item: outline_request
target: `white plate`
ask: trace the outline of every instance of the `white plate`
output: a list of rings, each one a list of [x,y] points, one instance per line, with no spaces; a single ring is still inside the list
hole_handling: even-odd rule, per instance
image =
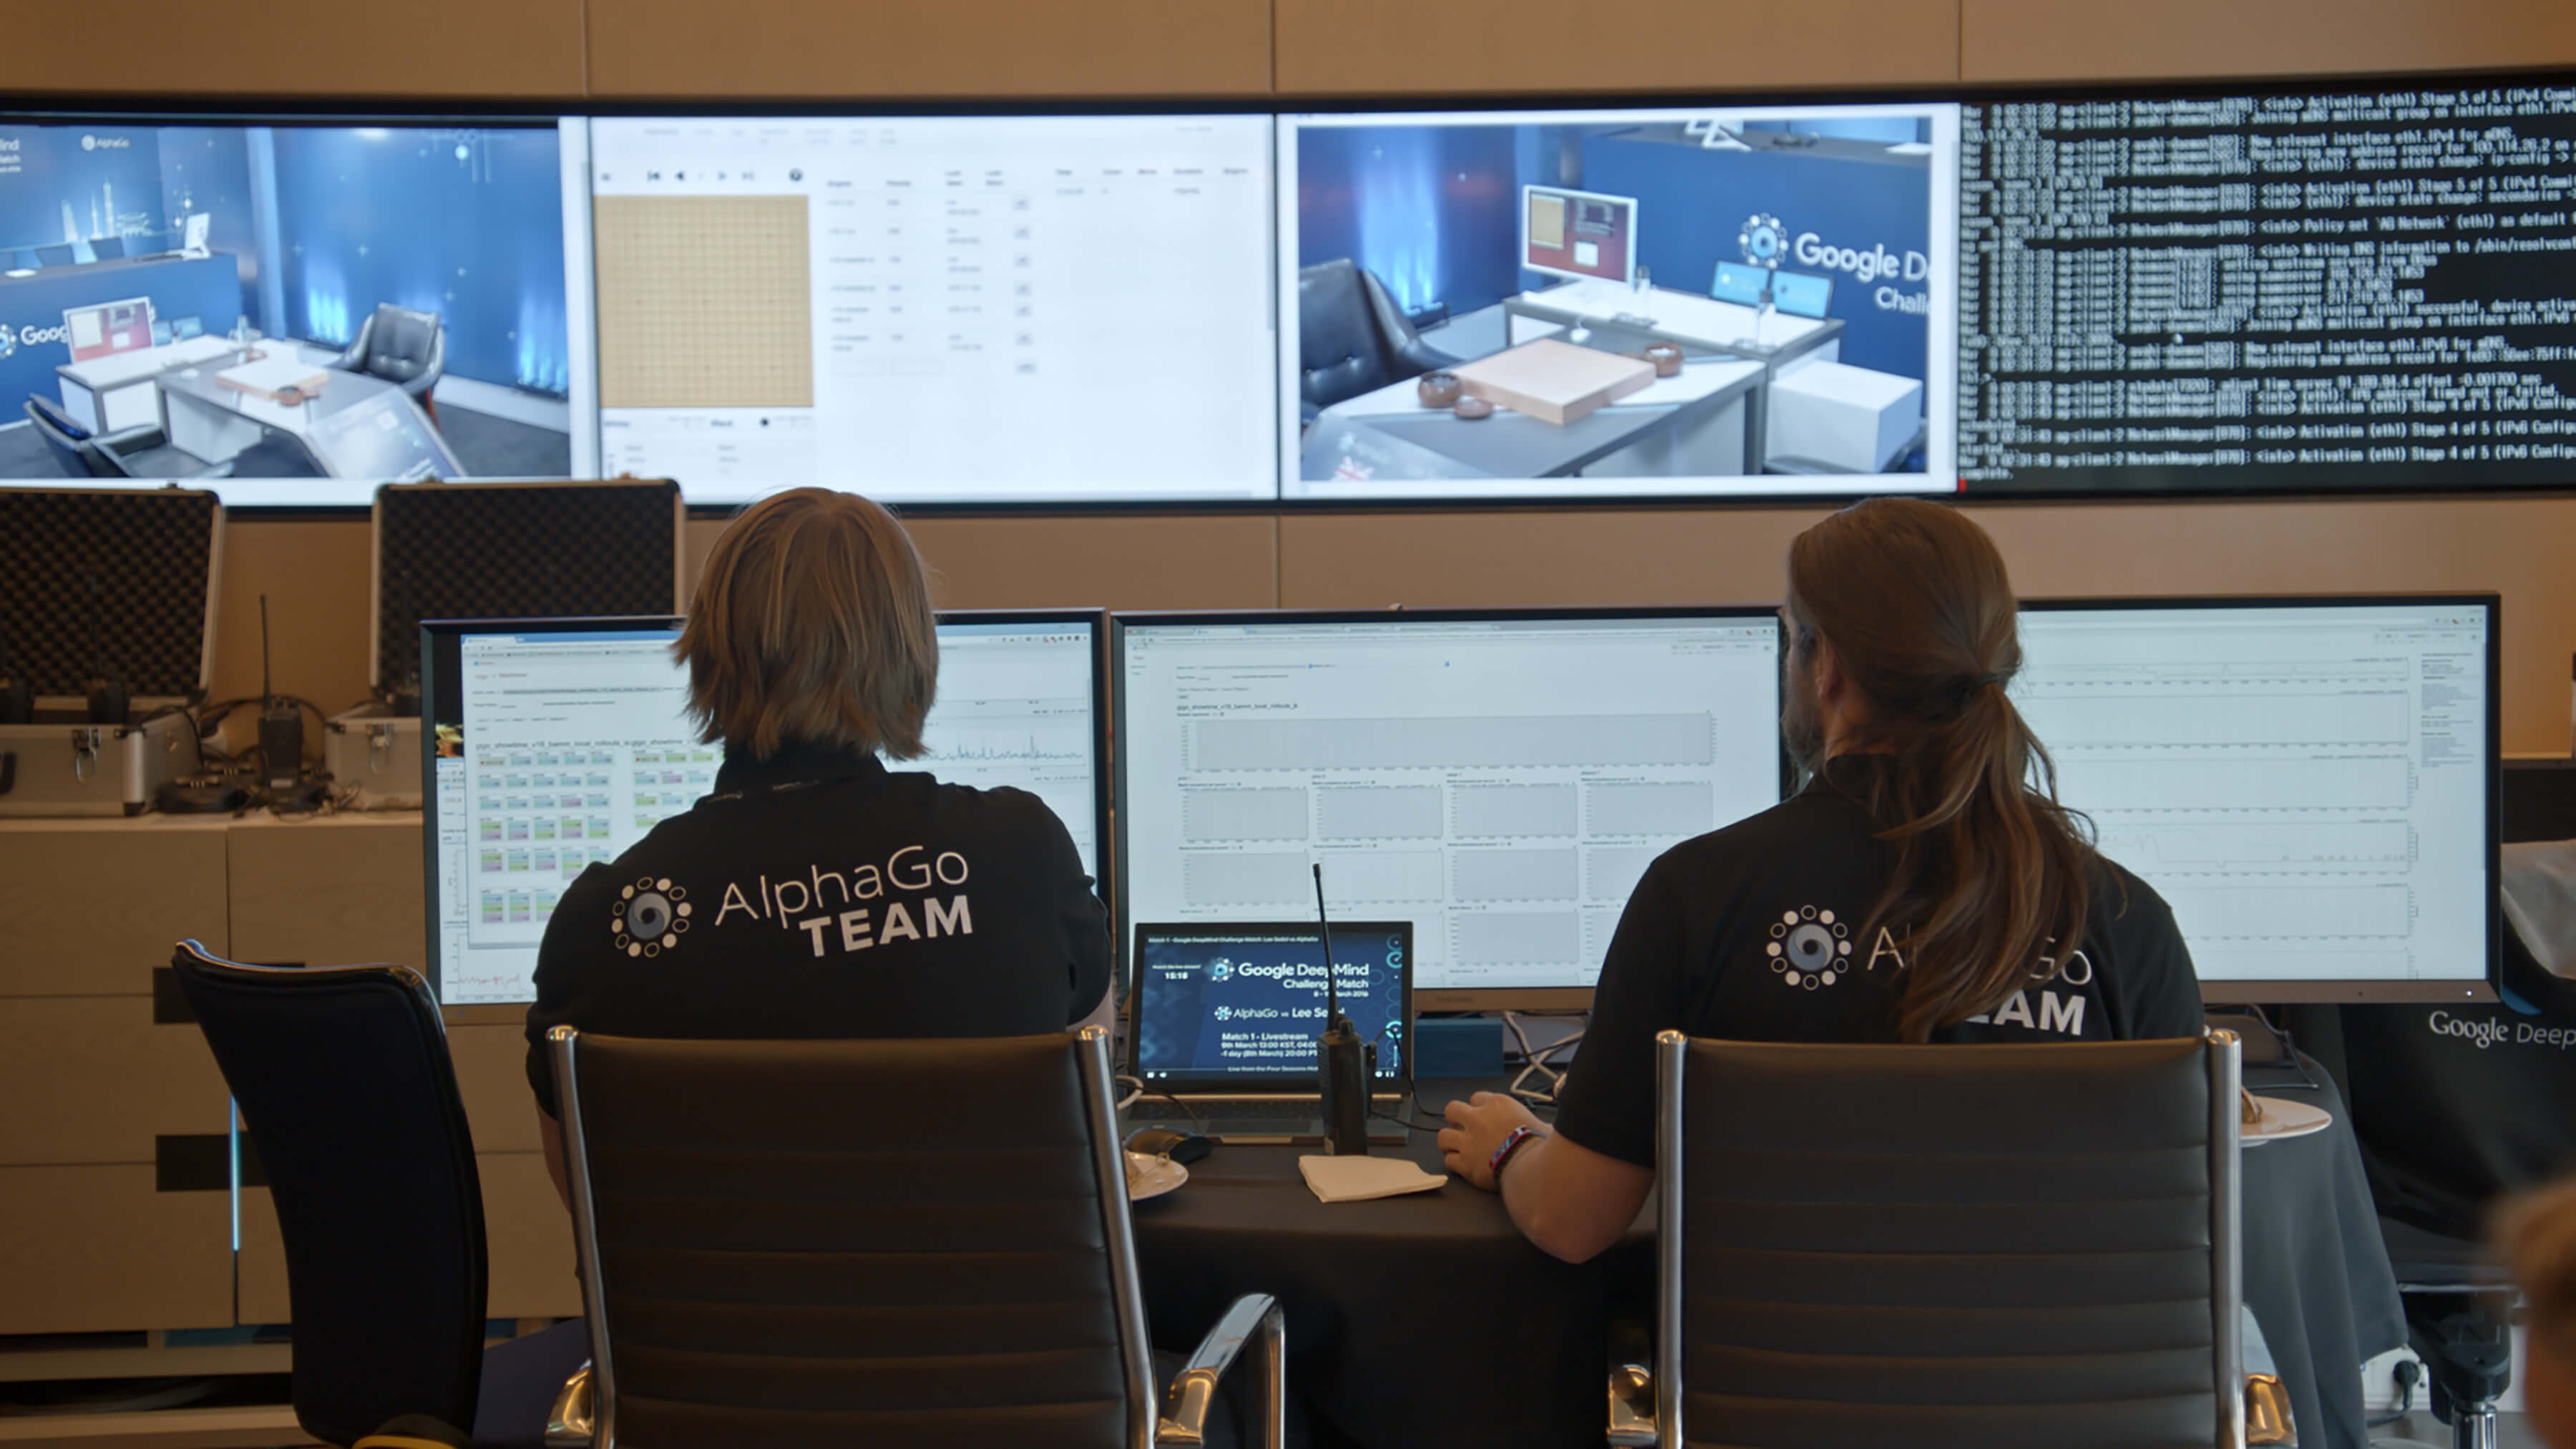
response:
[[[1186,1183],[1189,1175],[1185,1166],[1168,1158],[1127,1151],[1124,1155],[1128,1197],[1131,1202],[1147,1200],[1170,1193]]]
[[[2250,1146],[2269,1141],[2303,1137],[2325,1129],[2333,1120],[2332,1115],[2323,1109],[2303,1103],[2278,1098],[2255,1096],[2254,1100],[2262,1110],[2263,1118],[2259,1123],[2240,1124],[2241,1144]]]

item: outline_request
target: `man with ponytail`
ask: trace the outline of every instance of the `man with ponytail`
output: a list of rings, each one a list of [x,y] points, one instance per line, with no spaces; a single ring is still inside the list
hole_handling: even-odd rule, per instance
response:
[[[1450,1107],[1440,1142],[1451,1171],[1503,1194],[1514,1220],[1538,1247],[1573,1262],[1598,1254],[1632,1223],[1653,1182],[1654,1035],[1667,1029],[1724,1039],[1832,1042],[2066,1042],[2192,1036],[2203,1029],[2197,979],[2168,907],[2145,883],[2092,850],[2088,822],[2056,801],[2052,765],[2007,693],[2020,662],[2014,596],[2000,552],[1979,526],[1952,509],[1920,500],[1873,499],[1833,514],[1792,541],[1788,563],[1782,730],[1806,784],[1785,804],[1665,852],[1635,888],[1606,956],[1588,1032],[1562,1090],[1553,1134],[1512,1097],[1483,1093]]]

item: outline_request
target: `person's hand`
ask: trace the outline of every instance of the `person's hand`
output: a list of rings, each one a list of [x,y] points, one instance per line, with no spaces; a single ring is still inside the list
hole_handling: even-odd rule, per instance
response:
[[[1542,1132],[1547,1131],[1521,1101],[1507,1094],[1479,1091],[1466,1100],[1451,1100],[1443,1111],[1450,1126],[1440,1131],[1437,1138],[1448,1171],[1479,1188],[1493,1192],[1498,1184],[1490,1166],[1491,1156],[1516,1127],[1528,1125]]]

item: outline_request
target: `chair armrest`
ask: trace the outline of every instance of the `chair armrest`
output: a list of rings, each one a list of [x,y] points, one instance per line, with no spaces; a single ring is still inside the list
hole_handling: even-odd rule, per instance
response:
[[[1205,1424],[1221,1378],[1256,1331],[1260,1336],[1265,1373],[1263,1426],[1259,1442],[1269,1449],[1280,1449],[1285,1438],[1284,1391],[1285,1346],[1284,1315],[1272,1296],[1249,1293],[1237,1299],[1204,1338],[1166,1390],[1164,1411],[1156,1428],[1155,1443],[1193,1449],[1205,1444]]]
[[[1609,1379],[1607,1443],[1612,1446],[1656,1446],[1660,1444],[1660,1431],[1655,1415],[1656,1396],[1652,1373],[1641,1365],[1628,1364],[1613,1368]]]
[[[1415,337],[1397,342],[1394,349],[1407,363],[1423,372],[1452,369],[1461,364],[1461,359]]]
[[[2297,1437],[2289,1400],[2281,1380],[2275,1374],[2246,1374],[2244,1389],[2246,1442],[2249,1446],[2272,1445],[2295,1445]]]
[[[566,1382],[553,1405],[544,1433],[546,1449],[587,1449],[593,1442],[596,1419],[592,1365],[586,1361]]]

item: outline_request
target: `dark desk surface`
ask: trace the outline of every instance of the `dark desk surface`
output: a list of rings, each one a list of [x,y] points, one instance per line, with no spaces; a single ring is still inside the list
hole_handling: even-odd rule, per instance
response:
[[[1650,1303],[1652,1235],[1643,1216],[1627,1243],[1587,1265],[1567,1265],[1528,1245],[1494,1196],[1453,1179],[1439,1191],[1357,1203],[1324,1205],[1302,1182],[1295,1159],[1315,1149],[1234,1145],[1192,1165],[1188,1185],[1134,1209],[1146,1294],[1159,1347],[1187,1349],[1235,1294],[1272,1292],[1287,1312],[1292,1387],[1338,1433],[1367,1446],[1598,1446],[1603,1429],[1609,1320],[1614,1309],[1642,1322]],[[1415,1132],[1403,1153],[1435,1172],[1443,1171],[1431,1133]],[[1456,1093],[1424,1086],[1430,1109],[1479,1083],[1458,1083]]]

